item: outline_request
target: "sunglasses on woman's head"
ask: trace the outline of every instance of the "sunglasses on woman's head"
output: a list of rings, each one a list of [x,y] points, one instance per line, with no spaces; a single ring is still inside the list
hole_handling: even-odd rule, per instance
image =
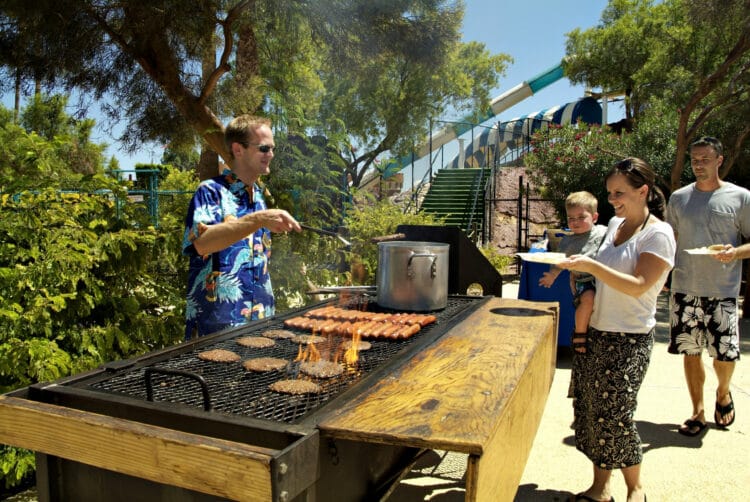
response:
[[[620,161],[615,166],[618,171],[629,172],[633,170],[634,168],[630,159],[624,159]]]

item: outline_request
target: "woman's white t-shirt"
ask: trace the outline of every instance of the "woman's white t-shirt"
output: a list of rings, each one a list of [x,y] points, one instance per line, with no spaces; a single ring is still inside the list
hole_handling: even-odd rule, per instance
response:
[[[605,265],[622,273],[633,274],[640,254],[649,253],[668,263],[669,267],[649,289],[637,298],[614,289],[597,279],[593,314],[590,321],[591,326],[600,331],[635,333],[648,333],[656,324],[655,317],[657,298],[674,263],[676,244],[672,228],[666,223],[661,221],[648,225],[625,242],[615,246],[613,241],[617,230],[624,218],[614,217],[609,222],[607,233],[595,259]]]

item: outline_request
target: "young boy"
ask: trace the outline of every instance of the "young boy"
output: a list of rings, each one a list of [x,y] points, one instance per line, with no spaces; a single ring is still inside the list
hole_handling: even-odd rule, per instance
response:
[[[566,198],[565,205],[568,225],[573,234],[562,237],[557,251],[565,253],[568,257],[577,253],[594,257],[606,232],[606,226],[595,224],[598,218],[598,202],[595,196],[586,191],[573,192]],[[580,353],[585,353],[588,326],[593,310],[595,291],[594,277],[589,274],[578,273],[571,271],[570,275],[575,307],[575,326],[571,341],[573,351]],[[544,273],[538,283],[542,286],[550,288],[562,270],[553,266],[549,271]]]

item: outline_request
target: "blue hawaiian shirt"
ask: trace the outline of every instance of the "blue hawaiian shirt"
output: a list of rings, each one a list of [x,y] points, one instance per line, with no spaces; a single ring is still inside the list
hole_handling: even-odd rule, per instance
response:
[[[196,328],[198,336],[203,336],[231,326],[241,325],[253,320],[261,319],[274,314],[274,298],[267,264],[271,253],[271,235],[269,229],[264,228],[218,252],[203,256],[197,253],[192,243],[208,226],[237,218],[267,208],[261,189],[257,185],[247,186],[227,168],[220,176],[203,181],[196,191],[189,205],[182,248],[183,254],[189,257],[189,267],[186,312],[186,340],[190,339]]]

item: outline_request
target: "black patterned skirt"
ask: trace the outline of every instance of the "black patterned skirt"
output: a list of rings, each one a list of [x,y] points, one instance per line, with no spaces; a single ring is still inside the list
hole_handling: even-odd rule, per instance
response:
[[[573,359],[573,377],[575,381],[575,399],[574,403],[576,447],[586,455],[597,467],[610,470],[640,464],[642,460],[642,444],[633,419],[637,404],[637,395],[649,365],[654,339],[654,331],[644,334],[635,334],[599,331],[591,328],[588,333],[586,354],[577,354]]]

